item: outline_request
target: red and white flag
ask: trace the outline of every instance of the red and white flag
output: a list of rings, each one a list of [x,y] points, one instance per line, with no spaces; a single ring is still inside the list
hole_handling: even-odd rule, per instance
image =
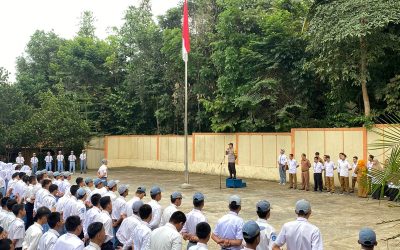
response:
[[[183,59],[186,63],[188,60],[188,54],[190,51],[190,39],[189,26],[188,7],[187,0],[184,1],[183,12],[183,17],[182,36],[182,53]]]

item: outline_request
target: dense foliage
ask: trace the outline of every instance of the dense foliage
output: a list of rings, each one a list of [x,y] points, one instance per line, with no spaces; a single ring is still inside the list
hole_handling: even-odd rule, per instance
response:
[[[190,23],[192,50],[189,56],[189,132],[250,132],[287,131],[294,127],[321,127],[360,126],[385,113],[400,114],[400,1],[389,0],[189,0]],[[95,37],[96,19],[90,11],[82,13],[79,30],[73,39],[60,38],[55,31],[36,31],[31,37],[24,54],[17,59],[16,83],[8,83],[8,72],[0,67],[0,143],[3,149],[28,146],[39,143],[44,146],[63,146],[74,147],[85,142],[92,134],[181,134],[183,130],[184,66],[181,56],[181,30],[182,6],[169,9],[164,16],[154,17],[151,13],[150,0],[142,0],[138,7],[129,7],[125,12],[123,26],[114,28],[111,35],[105,39]]]

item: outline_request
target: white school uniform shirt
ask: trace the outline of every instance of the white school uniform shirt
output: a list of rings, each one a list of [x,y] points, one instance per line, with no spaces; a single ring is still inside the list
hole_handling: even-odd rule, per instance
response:
[[[30,161],[32,164],[38,164],[38,158],[36,157],[32,157]]]
[[[92,191],[88,186],[85,186],[84,188],[86,191],[87,196],[86,201],[90,202],[90,199]]]
[[[23,197],[27,188],[27,187],[26,183],[21,180],[20,180],[16,182],[14,186],[13,192],[11,192],[15,195],[18,195],[19,197]]]
[[[77,161],[76,160],[76,156],[74,155],[69,155],[68,160],[68,161],[73,162]]]
[[[16,218],[16,217],[13,212],[8,211],[4,219],[3,225],[4,225],[3,227],[6,232],[9,232],[10,228],[10,227],[12,223]]]
[[[82,250],[84,249],[84,245],[83,241],[79,239],[79,237],[74,234],[68,232],[68,233],[65,234],[59,237],[56,242],[54,246],[54,250]]]
[[[152,200],[147,204],[151,206],[152,210],[152,219],[149,224],[151,229],[153,230],[159,227],[161,221],[162,211],[162,207],[157,201],[152,199]]]
[[[54,211],[55,208],[56,210],[57,200],[55,196],[49,193],[49,194],[45,196],[42,200],[42,206],[46,207],[52,211]]]
[[[70,199],[70,194],[64,194],[64,196],[60,198],[57,202],[56,207],[56,211],[60,213],[63,213],[64,208],[66,204]]]
[[[261,228],[265,228],[260,232],[260,242],[256,249],[257,250],[271,250],[273,246],[273,244],[277,237],[276,230],[272,226],[268,224],[267,220],[258,218],[256,221],[256,222]]]
[[[22,249],[25,250],[37,250],[40,239],[43,234],[43,228],[39,223],[35,222],[35,223],[31,225],[28,229],[25,234],[24,240],[22,244]]]
[[[15,185],[17,181],[16,177],[15,179],[11,179],[8,183],[7,188],[7,193],[10,189],[14,189],[14,185]]]
[[[113,234],[112,219],[108,211],[102,210],[99,216],[97,216],[94,222],[99,222],[103,223],[105,230],[106,236],[105,243],[113,239]]]
[[[320,162],[315,163],[314,161],[313,165],[314,173],[322,173],[323,166],[324,165]]]
[[[16,163],[19,164],[24,164],[24,157],[20,156],[22,157],[18,156],[16,159]]]
[[[83,201],[81,200],[77,200],[74,213],[72,214],[75,215],[76,215],[80,217],[82,224],[83,225],[86,218],[86,207]]]
[[[171,203],[171,204],[164,209],[162,215],[160,223],[160,226],[164,226],[167,222],[168,223],[171,217],[174,212],[178,211],[178,209],[176,205]]]
[[[239,240],[243,240],[242,228],[244,224],[244,223],[243,219],[239,217],[237,213],[230,211],[230,212],[219,219],[216,226],[214,230],[214,234],[219,237],[224,239]],[[227,249],[234,250],[239,250],[242,248],[239,246],[233,246]]]
[[[128,217],[133,215],[133,211],[132,209],[133,203],[140,200],[140,198],[136,196],[135,195],[132,199],[127,202],[126,207],[126,213]]]
[[[5,170],[0,170],[0,188],[5,188],[6,172]]]
[[[37,209],[43,206],[42,201],[43,203],[43,198],[51,193],[47,190],[48,189],[42,188],[41,189],[40,188],[36,194],[36,196],[34,204],[34,211],[37,211]]]
[[[85,219],[83,223],[83,228],[84,236],[87,237],[88,237],[87,230],[89,225],[94,222],[96,221],[100,221],[100,218],[97,217],[99,217],[101,212],[100,208],[94,206],[88,210],[87,211],[85,215]]]
[[[84,250],[101,250],[101,247],[95,243],[94,242],[90,242],[89,245],[84,248]]]
[[[334,175],[334,170],[336,169],[335,165],[333,161],[325,161],[324,166],[325,171],[326,175],[326,177],[333,177]]]
[[[109,196],[112,202],[114,202],[117,198],[116,194],[112,191],[108,191],[101,197]]]
[[[45,159],[46,164],[47,163],[51,163],[53,161],[53,157],[51,156],[46,156]]]
[[[207,222],[207,220],[202,211],[195,208],[193,210],[189,212],[186,216],[187,220],[182,229],[181,232],[186,233],[188,233],[192,235],[196,235],[196,226],[201,222]]]
[[[288,170],[289,174],[296,174],[297,172],[297,168],[298,164],[296,160],[294,159],[290,160],[289,158],[288,161]]]
[[[122,214],[126,214],[126,205],[127,203],[124,197],[122,196],[119,197],[113,201],[112,212],[111,216],[113,220],[119,220]]]
[[[30,176],[31,172],[31,168],[27,165],[23,165],[20,170],[21,172],[25,172],[28,176],[28,173]]]
[[[322,237],[320,231],[317,227],[308,222],[308,220],[304,218],[298,217],[296,221],[289,222],[284,224],[275,242],[275,244],[281,247],[286,244],[288,250],[311,250],[309,249],[322,250],[323,246]]]
[[[67,218],[73,215],[77,215],[76,213],[77,209],[77,199],[76,197],[71,195],[69,199],[65,204],[63,211],[63,219],[65,222]]]
[[[103,177],[107,177],[107,173],[108,175],[107,170],[107,166],[103,164],[103,166],[102,164],[98,170],[98,173],[101,175],[105,174],[104,175]]]
[[[133,242],[133,234],[136,230],[137,226],[141,224],[141,219],[136,215],[134,214],[124,219],[119,228],[116,234],[116,236],[121,243],[126,247],[131,246]]]
[[[148,223],[144,221],[142,221],[137,227],[133,234],[133,241],[134,249],[137,250],[150,250],[150,245],[151,247],[150,240],[152,231],[151,230]]]
[[[5,219],[7,215],[8,211],[4,210],[0,210],[0,226],[4,228],[4,225]]]
[[[86,153],[84,154],[85,153],[81,153],[80,156],[80,160],[86,160]]]
[[[368,161],[367,164],[367,169],[370,170],[373,166],[373,162],[372,161]]]
[[[104,198],[105,194],[107,194],[108,191],[107,190],[105,187],[104,187],[100,188],[101,189],[96,188],[92,191],[90,195],[91,195],[90,197],[94,195],[95,194],[100,194],[102,198],[103,196]]]
[[[339,173],[341,177],[349,177],[349,170],[351,170],[351,166],[348,162],[347,160],[338,160],[338,165]]]
[[[206,244],[198,242],[196,245],[190,247],[189,250],[208,250],[208,246]]]
[[[56,242],[58,238],[60,235],[57,231],[53,229],[49,229],[46,233],[43,234],[39,241],[38,250],[53,250]]]
[[[181,250],[182,248],[182,237],[175,227],[175,226],[170,223],[167,223],[166,225],[158,228],[154,230],[151,234],[151,240],[150,238],[151,246],[150,250]]]
[[[64,179],[64,180],[60,182],[59,187],[59,191],[63,193],[66,193],[67,189],[68,191],[71,186],[70,182],[66,179]]]
[[[57,157],[57,161],[63,161],[64,160],[64,156],[62,155],[57,155],[56,159]]]
[[[284,154],[280,154],[278,157],[278,164],[284,165],[287,164],[288,160],[287,156]]]
[[[23,220],[19,218],[15,218],[15,220],[10,224],[8,234],[9,232],[8,238],[12,240],[17,240],[15,246],[15,248],[19,248],[22,247],[23,239],[24,241],[25,231],[25,227],[24,222]]]
[[[353,170],[352,177],[357,177],[356,173],[354,171],[357,166],[357,165],[358,164],[353,162],[352,167]]]

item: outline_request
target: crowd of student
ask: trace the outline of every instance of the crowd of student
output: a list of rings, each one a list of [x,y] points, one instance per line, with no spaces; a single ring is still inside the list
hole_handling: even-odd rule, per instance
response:
[[[11,178],[6,185],[5,195],[1,200],[0,221],[0,249],[46,250],[101,249],[177,250],[182,249],[183,241],[188,241],[187,250],[206,250],[208,242],[211,238],[223,249],[235,250],[244,249],[278,249],[286,244],[286,249],[324,249],[321,233],[317,227],[308,222],[311,212],[311,204],[305,200],[299,200],[295,206],[297,220],[284,224],[279,234],[268,222],[271,205],[267,200],[260,200],[255,207],[255,212],[258,216],[258,220],[245,222],[239,215],[241,208],[241,198],[233,194],[228,201],[229,212],[219,219],[213,231],[202,211],[205,205],[205,196],[198,192],[193,195],[193,210],[186,215],[178,209],[182,203],[182,193],[174,192],[169,196],[171,204],[163,209],[159,202],[162,198],[161,188],[155,186],[150,189],[151,202],[144,204],[142,200],[146,194],[146,187],[136,187],[134,197],[128,201],[129,186],[107,179],[107,161],[103,160],[96,179],[77,177],[73,186],[70,172],[37,171],[34,175],[27,175],[28,167],[23,172],[20,164],[13,164],[10,170],[10,164],[0,163],[0,171],[11,171]],[[360,230],[359,243],[366,249],[373,249],[377,243],[375,233],[370,229]]]

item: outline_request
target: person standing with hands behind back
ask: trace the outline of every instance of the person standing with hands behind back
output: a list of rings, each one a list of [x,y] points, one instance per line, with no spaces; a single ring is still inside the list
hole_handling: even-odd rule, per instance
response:
[[[285,185],[286,183],[286,169],[288,162],[287,156],[285,154],[285,150],[283,149],[280,150],[280,154],[278,157],[278,163],[280,178],[280,185]]]
[[[226,154],[228,157],[228,168],[230,176],[230,179],[236,179],[236,170],[235,163],[237,156],[237,155],[233,147],[233,143],[230,143],[229,142],[228,147],[226,150]]]
[[[302,186],[301,190],[304,190],[309,191],[309,170],[311,166],[311,165],[310,161],[306,158],[306,154],[303,153],[301,156],[302,157],[301,161],[302,181]]]

